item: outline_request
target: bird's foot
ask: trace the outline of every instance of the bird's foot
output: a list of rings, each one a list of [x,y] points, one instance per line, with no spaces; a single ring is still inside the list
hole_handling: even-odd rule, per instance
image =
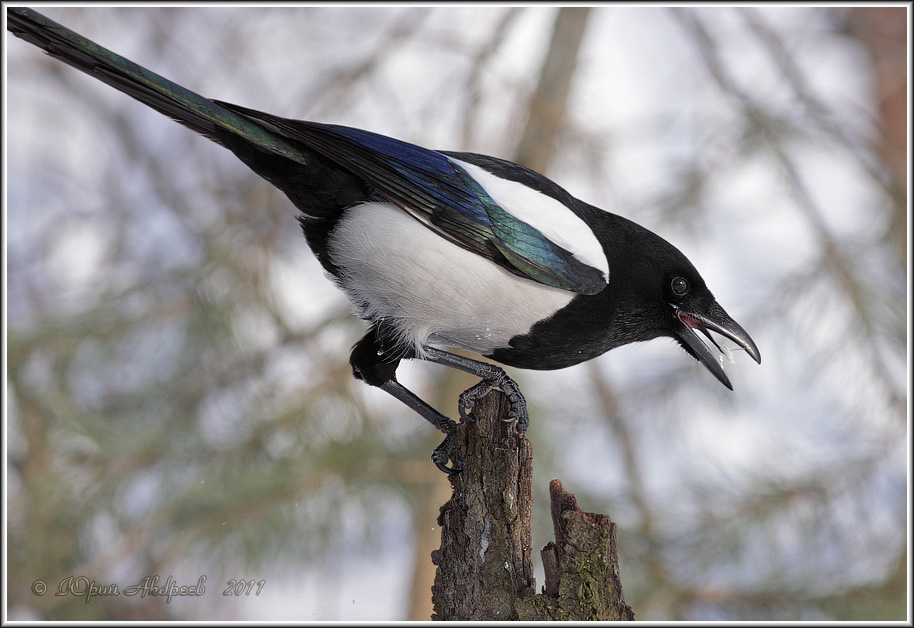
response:
[[[483,378],[480,382],[462,393],[459,398],[458,409],[462,420],[467,421],[473,420],[469,415],[476,401],[496,388],[505,393],[509,400],[511,407],[507,416],[503,421],[516,424],[518,431],[522,433],[526,432],[529,422],[526,401],[517,384],[502,369],[498,369]]]

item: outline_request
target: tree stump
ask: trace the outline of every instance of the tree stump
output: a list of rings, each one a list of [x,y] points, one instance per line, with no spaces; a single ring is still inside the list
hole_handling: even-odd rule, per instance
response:
[[[604,515],[581,512],[574,496],[566,492],[558,480],[551,481],[550,490],[555,538],[542,551],[547,582],[542,593],[536,594],[531,546],[532,484],[532,448],[524,436],[518,433],[514,424],[504,423],[510,405],[501,391],[494,391],[477,401],[471,415],[475,422],[461,424],[452,456],[453,464],[463,471],[451,477],[453,496],[442,508],[438,519],[442,536],[441,547],[431,554],[437,568],[433,592],[434,620],[633,620],[633,611],[624,601],[619,570],[615,525]]]

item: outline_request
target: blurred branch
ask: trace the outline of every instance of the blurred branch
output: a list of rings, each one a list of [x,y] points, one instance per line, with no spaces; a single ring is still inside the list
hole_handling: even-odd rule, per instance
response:
[[[609,425],[621,455],[622,465],[627,475],[625,479],[629,487],[629,494],[639,518],[638,536],[648,547],[642,555],[642,567],[648,571],[655,582],[666,582],[668,577],[659,546],[655,541],[656,535],[654,528],[655,516],[648,502],[648,492],[644,482],[644,475],[641,463],[637,455],[635,441],[625,417],[622,415],[618,400],[605,376],[600,370],[598,361],[592,360],[586,365],[591,385],[595,391],[601,407],[601,416]]]
[[[892,377],[885,362],[878,353],[880,335],[875,325],[872,309],[863,284],[858,280],[853,264],[825,222],[821,208],[817,205],[778,132],[779,123],[760,108],[731,78],[710,34],[693,10],[676,8],[672,12],[692,35],[711,75],[723,92],[731,97],[736,107],[741,110],[749,132],[761,139],[783,174],[798,209],[807,222],[820,246],[822,258],[818,266],[835,279],[853,308],[858,336],[867,338],[861,347],[870,353],[869,359],[886,392],[892,399],[892,404],[901,410],[905,401],[896,392]],[[905,413],[900,411],[899,416],[903,419]],[[816,111],[823,108],[815,104]]]
[[[862,43],[872,59],[876,81],[876,98],[880,116],[881,137],[875,146],[893,176],[891,189],[894,202],[894,215],[889,227],[888,236],[893,243],[899,255],[899,261],[902,266],[906,265],[908,250],[907,206],[908,148],[908,59],[907,40],[909,22],[907,18],[910,7],[896,6],[892,7],[853,7],[848,10],[846,18],[848,32]]]
[[[541,173],[547,173],[556,149],[556,141],[559,136],[566,113],[566,105],[581,43],[587,24],[590,9],[585,7],[562,7],[558,12],[548,50],[535,91],[529,102],[529,117],[515,153],[515,162]]]
[[[504,42],[511,27],[519,16],[522,10],[517,7],[509,7],[505,11],[496,25],[490,38],[472,57],[471,61],[472,65],[467,77],[465,90],[468,100],[463,118],[462,145],[470,150],[476,143],[475,132],[478,125],[478,118],[482,97],[482,88],[483,76],[492,58]]]
[[[313,86],[310,97],[306,97],[305,102],[310,103],[302,109],[310,117],[318,117],[338,108],[345,99],[349,97],[351,90],[362,80],[384,65],[388,59],[400,50],[418,30],[431,10],[427,7],[410,7],[403,10],[398,21],[380,39],[377,45],[358,63],[330,74]]]
[[[894,197],[885,171],[874,160],[868,150],[864,148],[859,140],[848,133],[844,127],[833,120],[830,109],[817,98],[778,35],[766,22],[757,8],[751,7],[737,7],[747,24],[767,51],[792,89],[797,98],[804,104],[812,119],[819,127],[846,148],[848,153],[853,156],[872,180],[888,194]],[[729,89],[733,89],[732,82]]]

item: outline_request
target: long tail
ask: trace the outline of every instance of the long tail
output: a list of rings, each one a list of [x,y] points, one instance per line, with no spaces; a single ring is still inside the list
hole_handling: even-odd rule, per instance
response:
[[[7,8],[7,29],[13,34],[41,48],[50,55],[104,82],[212,140],[223,145],[232,144],[227,138],[234,135],[265,151],[307,166],[313,160],[306,153],[277,134],[251,120],[242,117],[211,100],[195,93],[130,61],[28,8]]]

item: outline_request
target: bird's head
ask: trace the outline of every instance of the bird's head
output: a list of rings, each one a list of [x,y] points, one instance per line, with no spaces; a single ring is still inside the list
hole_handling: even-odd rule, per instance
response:
[[[732,386],[723,368],[724,356],[732,363],[731,347],[727,346],[728,341],[735,344],[737,349],[745,350],[756,362],[760,363],[760,352],[749,334],[720,306],[696,269],[680,251],[657,235],[638,227],[635,247],[624,253],[629,279],[625,283],[629,292],[623,299],[629,306],[624,308],[632,319],[630,326],[648,332],[629,340],[641,340],[665,336],[673,338],[689,354],[704,365],[723,385],[732,390]],[[718,341],[713,334],[723,338]]]
[[[673,338],[691,355],[704,365],[723,385],[732,390],[732,386],[723,368],[724,354],[732,362],[731,349],[724,343],[728,340],[736,344],[737,348],[745,350],[756,362],[760,363],[760,352],[748,333],[719,305],[702,281],[696,287],[687,277],[677,274],[668,280],[669,327]],[[726,341],[718,342],[711,332],[721,335]]]

